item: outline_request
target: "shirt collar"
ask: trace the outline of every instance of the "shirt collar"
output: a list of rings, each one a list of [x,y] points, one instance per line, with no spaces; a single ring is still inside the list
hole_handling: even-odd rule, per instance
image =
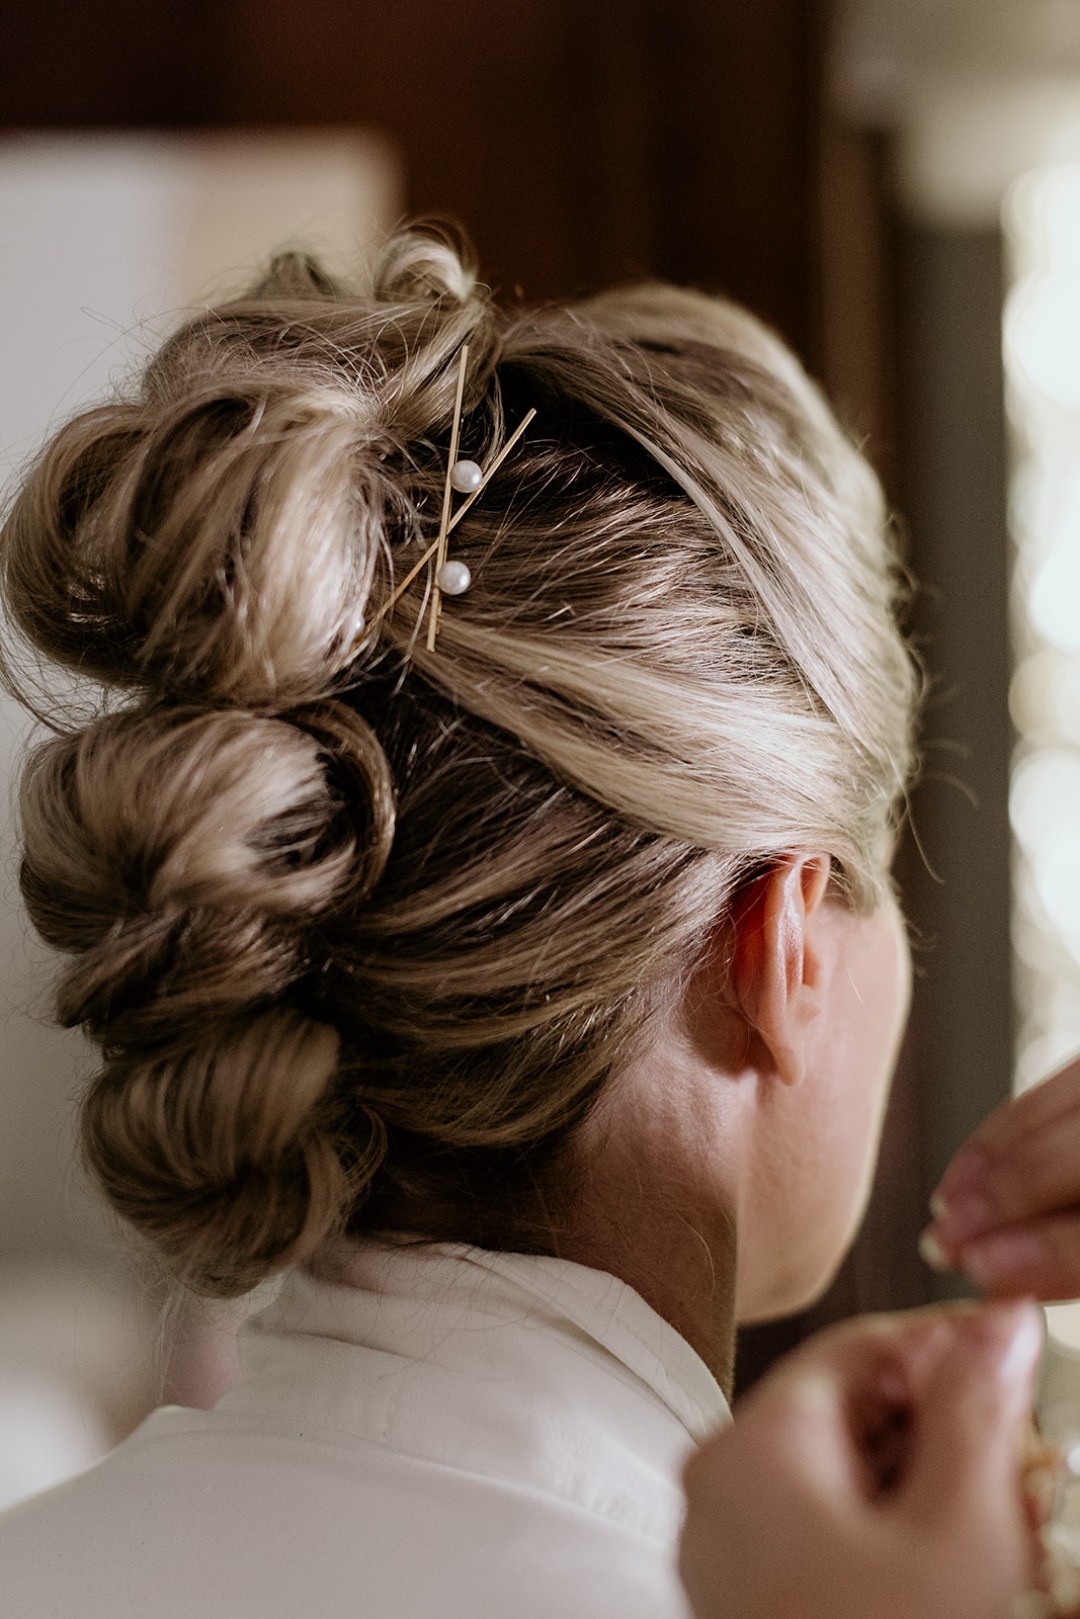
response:
[[[293,1272],[276,1302],[253,1323],[256,1331],[302,1330],[395,1352],[406,1338],[415,1359],[434,1352],[455,1330],[474,1331],[478,1322],[498,1319],[530,1321],[562,1336],[572,1335],[610,1357],[621,1371],[640,1381],[678,1420],[695,1441],[730,1418],[728,1403],[713,1374],[684,1338],[629,1286],[613,1275],[553,1256],[499,1252],[459,1243],[348,1241],[324,1250],[315,1273]]]

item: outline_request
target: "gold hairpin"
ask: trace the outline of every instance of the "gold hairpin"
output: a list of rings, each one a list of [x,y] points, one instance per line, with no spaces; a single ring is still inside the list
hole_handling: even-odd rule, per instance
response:
[[[456,395],[438,535],[362,630],[358,640],[366,639],[377,624],[390,611],[432,558],[436,559],[435,576],[429,614],[426,644],[427,650],[433,650],[439,622],[442,594],[456,596],[465,593],[471,584],[471,572],[465,562],[447,559],[448,537],[482,492],[536,415],[535,409],[530,409],[513,433],[484,470],[474,461],[457,458],[465,381],[469,351],[467,343],[460,351]],[[452,498],[455,491],[467,496],[451,514]]]

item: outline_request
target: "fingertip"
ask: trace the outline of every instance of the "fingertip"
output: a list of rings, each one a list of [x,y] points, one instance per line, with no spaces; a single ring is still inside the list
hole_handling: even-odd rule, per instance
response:
[[[958,1150],[944,1172],[931,1198],[931,1210],[938,1219],[942,1216],[935,1211],[934,1204],[938,1203],[943,1211],[949,1208],[956,1199],[982,1188],[990,1167],[990,1155],[982,1146],[970,1141]]]
[[[1020,1425],[1031,1409],[1036,1368],[1042,1345],[1041,1314],[1028,1300],[989,1304],[955,1317],[951,1344],[940,1362],[917,1411],[910,1483],[913,1496],[922,1500],[929,1512],[959,1511],[975,1497],[999,1486],[1015,1467]]]
[[[965,1244],[958,1257],[959,1268],[979,1286],[989,1291],[1001,1289],[1026,1290],[1023,1285],[1027,1279],[1040,1273],[1045,1268],[1046,1256],[1044,1245],[1035,1232],[1018,1229],[998,1232]]]
[[[1030,1297],[989,1305],[983,1320],[983,1328],[991,1337],[990,1353],[997,1358],[999,1374],[1005,1382],[1031,1382],[1037,1367],[1045,1343],[1045,1324],[1042,1312]]]
[[[920,1235],[917,1246],[920,1257],[929,1268],[940,1274],[953,1272],[954,1267],[932,1227],[927,1227]]]
[[[1043,1347],[1044,1331],[1041,1311],[1028,1298],[985,1303],[953,1316],[951,1340],[927,1386],[927,1404],[943,1421],[965,1431],[1029,1407],[1033,1396],[1035,1375]]]
[[[960,1331],[981,1364],[1003,1390],[1010,1394],[1019,1409],[1031,1402],[1036,1374],[1045,1341],[1045,1328],[1042,1312],[1032,1300],[1025,1298],[992,1302],[963,1320]]]

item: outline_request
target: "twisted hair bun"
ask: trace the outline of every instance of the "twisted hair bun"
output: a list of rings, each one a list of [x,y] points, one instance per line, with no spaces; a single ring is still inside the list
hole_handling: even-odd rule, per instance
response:
[[[69,959],[60,976],[59,1016],[89,1029],[105,1056],[84,1111],[85,1154],[109,1196],[192,1286],[231,1292],[308,1253],[336,1226],[416,1231],[501,1245],[550,1247],[568,1141],[650,1021],[679,991],[748,875],[792,848],[828,852],[849,902],[870,907],[884,891],[881,852],[910,768],[914,675],[894,618],[897,583],[879,489],[791,355],[743,310],[669,287],[623,291],[570,307],[500,314],[475,279],[469,257],[443,237],[407,231],[390,240],[363,286],[340,285],[302,254],[281,257],[244,298],[198,315],[163,346],[134,397],[88,412],[62,429],[31,470],[1,534],[0,580],[9,618],[37,653],[111,687],[103,714],[81,730],[67,718],[29,764],[22,793],[23,887],[36,926]],[[487,467],[531,408],[538,414],[452,534],[474,586],[442,613],[434,647],[419,633],[430,576],[396,592],[438,530],[462,344],[468,343],[459,453]],[[0,671],[19,688],[10,648]]]
[[[195,700],[287,707],[320,700],[346,673],[380,557],[417,528],[417,504],[438,478],[435,469],[402,479],[402,447],[449,418],[454,394],[447,362],[468,338],[481,365],[492,341],[488,306],[448,244],[407,235],[393,241],[378,269],[372,298],[349,306],[309,259],[283,255],[247,298],[198,318],[171,339],[147,371],[140,398],[93,409],[67,424],[50,444],[13,506],[4,535],[4,587],[23,632],[50,657],[103,681]]]
[[[73,958],[60,977],[57,1001],[61,1022],[82,1025],[104,1045],[108,1060],[83,1106],[84,1155],[116,1209],[152,1238],[180,1277],[212,1292],[241,1292],[281,1263],[309,1251],[342,1216],[360,1174],[374,1170],[383,1144],[376,1128],[367,1142],[340,1136],[337,1031],[303,1008],[326,964],[317,929],[360,904],[382,871],[393,830],[392,794],[384,756],[364,722],[340,704],[328,703],[298,723],[239,710],[137,709],[104,717],[79,734],[61,736],[40,747],[24,775],[21,812],[26,833],[21,885],[32,919],[46,941]]]
[[[85,412],[57,433],[20,491],[3,530],[3,591],[15,626],[45,656],[131,694],[128,705],[43,745],[22,780],[23,896],[41,936],[70,959],[58,978],[57,1017],[98,1039],[107,1060],[83,1107],[84,1155],[115,1207],[155,1243],[184,1282],[215,1292],[239,1291],[317,1244],[359,1197],[385,1151],[385,1131],[353,1101],[342,1133],[338,1033],[321,997],[327,964],[323,929],[356,913],[382,873],[394,835],[394,786],[382,746],[356,710],[334,699],[351,662],[372,579],[389,538],[416,522],[415,505],[385,457],[445,406],[441,356],[459,341],[452,329],[417,363],[415,336],[435,308],[474,324],[485,307],[466,265],[448,242],[403,234],[379,262],[369,302],[354,309],[353,348],[370,350],[370,328],[391,321],[402,346],[397,370],[328,365],[341,291],[308,256],[282,254],[241,301],[198,318],[171,338],[147,370],[139,397]],[[18,690],[10,652],[3,672]]]
[[[251,1289],[269,1272],[309,1253],[341,1219],[342,1210],[377,1168],[385,1148],[385,1133],[374,1118],[366,1141],[342,1141],[330,1097],[339,1062],[336,1031],[291,1011],[266,1011],[204,1037],[200,1044],[112,1064],[93,1082],[83,1110],[82,1137],[86,1159],[115,1208],[152,1240],[180,1279],[206,1292],[228,1296]]]
[[[26,835],[21,877],[29,914],[45,941],[75,958],[59,980],[58,1015],[109,1043],[167,1042],[186,1019],[231,1018],[253,1004],[270,1002],[318,967],[316,931],[327,914],[359,903],[382,871],[393,831],[392,791],[384,755],[365,723],[341,704],[328,703],[298,724],[241,710],[135,709],[104,717],[80,733],[58,737],[39,748],[23,778],[21,805]]]

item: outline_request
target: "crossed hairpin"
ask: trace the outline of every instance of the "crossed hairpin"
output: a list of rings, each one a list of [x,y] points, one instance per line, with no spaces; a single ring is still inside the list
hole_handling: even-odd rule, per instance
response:
[[[535,409],[530,409],[513,433],[484,470],[473,460],[457,458],[465,381],[469,351],[466,343],[460,350],[456,395],[438,535],[363,629],[361,638],[365,638],[375,626],[392,608],[433,557],[436,565],[426,639],[427,650],[433,650],[438,629],[443,595],[457,596],[467,592],[471,583],[471,573],[466,563],[448,558],[448,539],[453,530],[485,488],[496,471],[521,437],[536,414]],[[454,491],[467,496],[455,510],[451,512]]]

